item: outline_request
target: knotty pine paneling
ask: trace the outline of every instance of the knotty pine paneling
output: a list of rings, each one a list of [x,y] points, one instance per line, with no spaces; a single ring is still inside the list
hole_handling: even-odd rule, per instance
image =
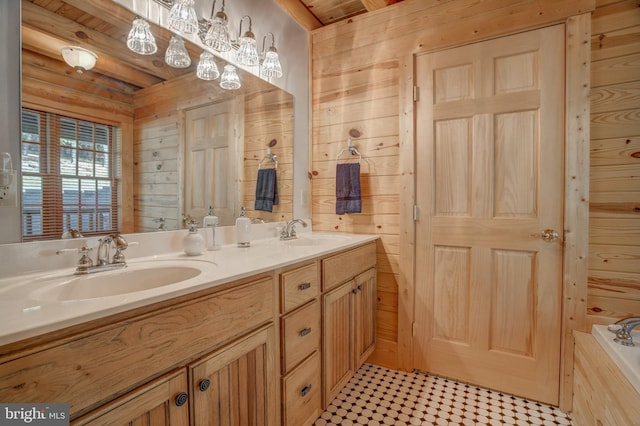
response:
[[[383,238],[377,247],[379,294],[377,347],[370,361],[394,368],[407,361],[398,359],[398,309],[390,309],[402,278],[405,293],[413,288],[411,260],[399,258],[401,244],[412,244],[405,230],[400,243],[402,228],[409,229],[411,225],[404,224],[400,205],[412,194],[402,194],[403,183],[408,178],[402,173],[407,167],[400,152],[401,128],[411,131],[410,118],[406,111],[410,109],[410,100],[402,99],[401,92],[413,83],[400,81],[405,71],[401,71],[413,53],[463,44],[565,21],[567,17],[584,13],[594,9],[594,0],[518,2],[507,0],[480,2],[473,0],[406,0],[396,4],[312,31],[312,47],[311,82],[312,90],[311,169],[312,215],[314,230],[374,233]],[[352,140],[363,156],[361,181],[363,206],[363,214],[335,215],[335,167],[337,154],[347,146],[350,129],[358,130],[361,136]],[[407,320],[412,314],[403,313],[401,327],[405,343],[410,332]],[[403,295],[403,300],[412,300],[412,296]]]
[[[589,263],[587,306],[589,321],[593,323],[606,323],[614,319],[640,313],[640,174],[640,85],[640,2],[636,0],[599,0],[592,16],[591,109]]]

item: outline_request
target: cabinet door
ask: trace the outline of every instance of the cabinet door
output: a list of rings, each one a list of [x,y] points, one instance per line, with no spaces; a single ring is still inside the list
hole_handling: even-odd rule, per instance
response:
[[[357,291],[355,297],[355,329],[356,333],[355,344],[355,369],[357,370],[366,360],[373,351],[375,347],[376,324],[375,317],[377,297],[376,288],[376,269],[372,268],[355,277],[355,287]]]
[[[156,380],[151,383],[131,392],[101,408],[73,421],[72,425],[88,425],[92,426],[103,425],[117,426],[122,425],[157,426],[187,426],[189,422],[189,412],[187,400],[187,377],[184,369]]]
[[[324,325],[323,334],[324,340],[324,406],[326,407],[345,385],[354,373],[353,339],[354,335],[353,324],[353,296],[352,291],[356,291],[352,280],[324,295],[323,299]]]
[[[194,426],[238,425],[236,426],[275,425],[276,395],[275,359],[274,350],[274,328],[271,326],[257,331],[249,336],[231,344],[192,364],[189,369],[190,386],[193,394],[192,418]]]

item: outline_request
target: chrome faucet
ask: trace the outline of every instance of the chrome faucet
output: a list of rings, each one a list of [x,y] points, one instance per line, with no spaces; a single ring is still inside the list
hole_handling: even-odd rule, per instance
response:
[[[307,223],[300,219],[295,219],[286,222],[285,226],[282,230],[280,237],[280,240],[288,240],[297,238],[295,228],[295,224],[298,223],[302,224],[303,227],[307,227]]]
[[[124,254],[121,252],[129,246],[126,240],[121,234],[114,233],[106,236],[99,240],[99,246],[97,251],[96,268],[111,266],[115,265],[122,266],[126,266]],[[110,256],[110,249],[112,242],[116,250],[112,258]]]
[[[615,342],[624,346],[635,346],[631,335],[631,331],[636,327],[640,325],[640,317],[630,317],[618,321],[614,324],[609,326],[609,330],[615,333],[616,337],[614,339]]]

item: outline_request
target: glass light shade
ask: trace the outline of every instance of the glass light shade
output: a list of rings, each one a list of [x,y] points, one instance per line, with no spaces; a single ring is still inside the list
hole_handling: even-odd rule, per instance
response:
[[[265,54],[265,58],[262,64],[261,74],[265,77],[270,78],[280,78],[283,74],[277,51],[275,47],[271,47]]]
[[[227,90],[231,90],[240,89],[241,85],[238,74],[237,75],[236,69],[233,65],[227,64],[229,65],[225,65],[223,74],[222,74],[220,83],[220,87]]]
[[[214,55],[209,52],[203,51],[200,56],[200,59],[198,64],[196,73],[197,77],[203,80],[214,80],[220,76],[220,73],[214,59]]]
[[[255,37],[251,31],[247,31],[240,39],[240,45],[237,56],[237,61],[241,64],[247,66],[254,66],[258,64],[258,55],[256,45],[256,41]]]
[[[194,0],[178,0],[172,7],[169,14],[169,27],[183,34],[195,34],[198,30],[198,22],[196,12],[194,8]]]
[[[67,64],[75,69],[79,73],[92,69],[95,65],[97,60],[97,55],[90,51],[81,47],[73,46],[65,46],[61,48],[61,53],[64,60]]]
[[[211,22],[211,24],[205,36],[204,44],[219,52],[226,52],[231,50],[231,46],[229,34],[229,25],[227,17],[223,12],[218,12],[215,17]]]
[[[177,68],[188,68],[191,64],[191,60],[187,51],[185,47],[184,42],[179,36],[172,35],[170,39],[169,44],[165,53],[165,62],[170,66]]]
[[[157,45],[154,37],[150,30],[149,22],[141,18],[137,18],[133,20],[133,25],[128,35],[127,41],[127,45],[129,49],[136,53],[144,55],[150,55],[156,53],[157,49]]]

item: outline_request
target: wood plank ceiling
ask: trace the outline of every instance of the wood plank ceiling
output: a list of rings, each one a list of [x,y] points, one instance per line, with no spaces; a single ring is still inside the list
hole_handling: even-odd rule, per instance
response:
[[[376,10],[401,1],[403,0],[275,0],[277,3],[305,28],[309,31],[362,14]]]

